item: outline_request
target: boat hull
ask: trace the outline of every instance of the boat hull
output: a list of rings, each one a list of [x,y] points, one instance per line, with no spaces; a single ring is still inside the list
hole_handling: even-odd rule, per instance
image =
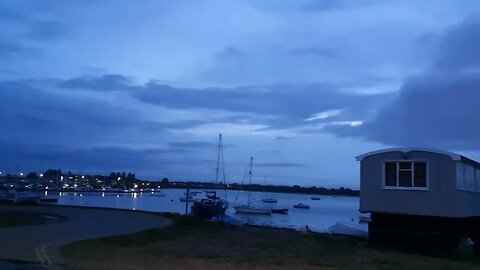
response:
[[[203,200],[204,201],[199,201],[194,203],[191,208],[192,212],[192,214],[198,217],[206,219],[210,219],[216,216],[224,215],[225,212],[228,207],[228,203],[225,202],[220,200],[215,201],[211,201]]]
[[[271,210],[272,214],[288,214],[288,209],[284,208],[286,209],[273,209]]]
[[[301,209],[310,209],[310,206],[305,204],[300,203],[300,204],[293,205],[294,208]]]
[[[251,214],[266,215],[270,215],[271,213],[271,209],[262,208],[258,208],[249,206],[236,206],[238,207],[234,207],[236,213],[243,214]]]

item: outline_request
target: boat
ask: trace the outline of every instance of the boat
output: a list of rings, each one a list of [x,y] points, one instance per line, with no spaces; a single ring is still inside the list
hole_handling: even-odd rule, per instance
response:
[[[235,210],[237,214],[253,214],[266,215],[270,215],[271,213],[271,209],[266,208],[262,208],[255,206],[244,205],[242,206],[238,206],[234,207]]]
[[[278,200],[274,198],[265,198],[261,200],[263,201],[261,202],[268,203],[277,203]]]
[[[194,203],[191,208],[193,214],[201,218],[210,219],[216,216],[218,216],[223,215],[228,207],[228,203],[225,201],[221,199],[202,199],[202,200],[194,202]]]
[[[235,206],[234,208],[236,213],[241,214],[251,214],[270,215],[271,213],[271,209],[269,208],[263,208],[256,206],[252,206],[251,204],[251,200],[250,191],[248,191],[248,204],[246,205]],[[249,186],[251,185],[252,173],[253,162],[253,158],[252,156],[250,160],[249,171]]]
[[[213,199],[214,200],[218,198],[216,195],[216,193],[214,194],[206,194],[206,197],[209,199]]]
[[[294,204],[293,207],[295,208],[306,209],[310,209],[310,206],[306,204],[300,203],[296,204]]]
[[[358,220],[359,218],[359,223],[367,223],[371,222],[371,217],[369,213],[363,213],[359,215]]]
[[[279,209],[281,208],[278,209],[272,208],[271,211],[272,214],[288,214],[288,210],[287,208],[283,208]]]
[[[311,200],[321,200],[321,198],[319,197],[311,197]]]
[[[226,192],[223,199],[217,196],[216,191],[207,191],[206,194],[207,198],[195,201],[191,208],[192,214],[198,217],[206,219],[212,219],[213,217],[220,216],[224,215],[226,210],[228,207],[228,203],[226,199]],[[218,151],[217,160],[216,175],[215,182],[218,183],[219,181],[219,176],[220,166],[222,169],[223,181],[223,185],[226,186],[225,171],[223,149],[222,134],[219,134]],[[200,190],[196,192],[201,193]]]

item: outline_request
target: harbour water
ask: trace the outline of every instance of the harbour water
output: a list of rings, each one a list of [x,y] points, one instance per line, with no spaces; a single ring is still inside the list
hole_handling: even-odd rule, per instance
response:
[[[246,204],[248,196],[246,192],[240,191],[227,191],[226,197],[223,190],[216,193],[221,197],[225,196],[229,204],[226,214],[236,219],[250,224],[274,227],[292,228],[297,230],[301,230],[308,226],[312,231],[327,232],[329,227],[337,223],[345,223],[362,230],[367,230],[367,225],[359,222],[359,198],[343,196],[324,196],[300,194],[276,193],[250,192],[251,204],[263,207],[288,208],[288,215],[275,214],[269,215],[252,215],[236,214],[233,208],[236,205]],[[47,196],[58,196],[58,205],[68,205],[138,210],[156,212],[173,212],[184,214],[186,209],[190,212],[191,201],[186,208],[186,202],[180,202],[180,197],[185,197],[185,189],[166,189],[159,192],[113,193],[99,192],[48,192]],[[260,199],[267,197],[278,199],[278,203],[264,203]],[[292,206],[298,203],[308,204],[311,209],[297,209]],[[202,193],[194,196],[195,199],[203,198],[206,194]],[[311,197],[320,197],[320,200],[311,200]]]

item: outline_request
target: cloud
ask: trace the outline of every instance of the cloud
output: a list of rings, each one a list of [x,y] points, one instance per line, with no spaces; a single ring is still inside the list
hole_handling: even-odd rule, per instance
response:
[[[307,165],[297,163],[289,162],[273,162],[271,163],[256,163],[255,166],[262,167],[266,167],[283,168],[302,167],[304,167]]]
[[[14,56],[12,55],[18,54],[25,50],[25,47],[19,43],[18,42],[9,40],[3,39],[0,38],[0,56],[5,57]]]
[[[198,141],[191,141],[187,142],[171,142],[168,144],[172,147],[183,148],[208,148],[217,147],[218,145],[214,143]]]
[[[58,85],[64,88],[77,89],[98,90],[105,91],[126,90],[130,89],[130,84],[131,82],[129,78],[125,76],[117,74],[108,74],[100,77],[94,76],[83,76],[70,79],[62,82]]]
[[[1,144],[0,151],[3,156],[8,156],[8,159],[2,159],[2,168],[4,171],[27,170],[31,171],[35,170],[40,171],[49,168],[60,168],[77,172],[97,172],[107,173],[111,171],[139,171],[150,170],[154,168],[157,170],[164,170],[168,165],[177,164],[184,164],[179,160],[171,159],[172,155],[185,153],[185,150],[173,149],[148,148],[144,149],[135,149],[124,147],[98,147],[88,148],[54,145],[34,145],[23,143],[16,143],[12,144]],[[190,164],[196,164],[190,160],[184,160]]]
[[[0,22],[15,22],[20,21],[24,18],[23,14],[15,9],[10,7],[6,5],[0,5]]]
[[[71,33],[72,29],[68,29],[64,24],[58,21],[48,20],[50,21],[39,21],[32,24],[29,30],[29,37],[34,39],[45,40],[51,40],[68,37]]]
[[[339,91],[335,86],[321,83],[301,84],[283,84],[267,86],[255,86],[232,88],[206,88],[200,89],[178,88],[153,83],[149,83],[134,95],[143,102],[160,105],[176,109],[214,109],[244,114],[244,119],[251,121],[263,123],[276,127],[285,127],[301,125],[304,120],[319,112],[326,111],[336,112],[328,118],[335,120],[342,120],[344,116],[349,120],[356,120],[366,117],[372,107],[391,98],[391,94],[361,95]],[[345,108],[339,112],[338,108]],[[323,119],[310,119],[314,121]]]
[[[478,104],[480,97],[480,59],[476,52],[480,42],[480,21],[467,20],[461,24],[455,26],[446,34],[441,43],[436,60],[429,70],[417,76],[407,79],[400,90],[399,96],[392,102],[384,106],[378,113],[376,117],[357,127],[339,126],[331,127],[327,129],[341,136],[354,136],[391,145],[410,146],[421,146],[462,150],[480,150],[480,119]]]
[[[395,95],[390,93],[372,94],[365,95],[345,91],[341,91],[341,87],[325,83],[309,83],[295,84],[291,83],[225,88],[226,87],[192,88],[177,87],[152,81],[142,85],[133,85],[128,76],[116,74],[98,76],[82,76],[61,82],[59,86],[63,88],[78,89],[107,92],[117,90],[130,90],[129,95],[143,103],[164,107],[176,110],[212,110],[217,112],[216,119],[190,120],[183,123],[194,126],[211,122],[250,123],[266,125],[267,128],[285,128],[321,122],[338,121],[358,121],[367,118],[379,104],[383,104]]]
[[[27,141],[33,144],[55,143],[62,144],[107,144],[112,141],[128,139],[129,135],[133,137],[142,135],[146,139],[145,131],[161,134],[164,128],[161,124],[141,119],[141,112],[126,106],[118,105],[95,98],[70,95],[65,95],[41,88],[32,86],[25,82],[13,81],[0,81],[0,116],[4,131],[0,133],[0,141],[7,143],[19,141]]]

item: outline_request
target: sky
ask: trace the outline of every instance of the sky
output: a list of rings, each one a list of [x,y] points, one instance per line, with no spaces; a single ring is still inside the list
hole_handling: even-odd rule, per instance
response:
[[[480,161],[480,53],[480,2],[467,0],[421,1],[272,0],[256,1],[239,0],[145,1],[110,0],[100,1],[39,1],[5,0],[0,2],[0,172],[14,174],[55,168],[80,173],[134,172],[137,176],[147,180],[214,181],[219,133],[223,134],[225,167],[227,182],[241,183],[250,158],[254,156],[253,183],[267,184],[359,188],[359,165],[354,156],[378,149],[394,147],[424,147],[452,151]]]

